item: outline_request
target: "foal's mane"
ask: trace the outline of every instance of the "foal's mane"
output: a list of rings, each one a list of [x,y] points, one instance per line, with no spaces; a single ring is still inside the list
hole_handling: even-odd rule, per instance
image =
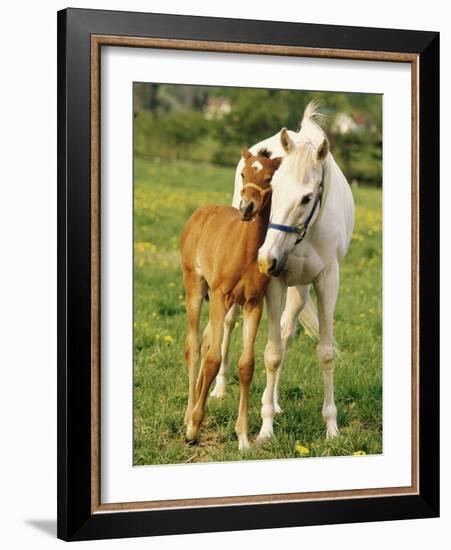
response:
[[[272,154],[272,152],[265,147],[260,149],[259,149],[256,155],[257,156],[261,156],[270,159]]]

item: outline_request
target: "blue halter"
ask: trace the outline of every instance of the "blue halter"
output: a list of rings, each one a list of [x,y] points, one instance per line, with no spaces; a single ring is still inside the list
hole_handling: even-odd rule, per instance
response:
[[[321,206],[321,201],[323,192],[324,184],[324,178],[325,170],[323,166],[321,180],[318,192],[315,198],[313,206],[309,214],[303,223],[294,226],[282,225],[284,224],[269,223],[268,229],[274,229],[283,232],[289,233],[293,233],[297,235],[297,240],[295,241],[295,245],[299,243],[304,239],[305,235],[318,206]]]

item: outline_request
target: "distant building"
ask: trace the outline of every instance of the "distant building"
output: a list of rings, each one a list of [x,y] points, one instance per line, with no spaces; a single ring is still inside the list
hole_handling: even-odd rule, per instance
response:
[[[207,120],[220,119],[227,114],[231,112],[231,104],[229,99],[225,97],[209,97],[206,104],[204,108],[204,115]]]
[[[339,134],[343,135],[349,132],[358,132],[366,129],[366,122],[364,116],[358,113],[353,116],[343,112],[339,112],[334,118],[331,125],[331,132],[335,134]]]

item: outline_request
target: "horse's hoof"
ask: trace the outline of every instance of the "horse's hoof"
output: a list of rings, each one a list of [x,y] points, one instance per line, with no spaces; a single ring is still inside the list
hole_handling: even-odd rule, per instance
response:
[[[226,397],[226,393],[225,389],[221,388],[214,388],[210,395],[211,398],[219,399],[223,399]]]
[[[274,410],[275,414],[283,414],[283,410],[282,409],[278,403],[277,402],[274,406]]]
[[[274,434],[273,433],[265,432],[260,432],[256,440],[256,445],[258,446],[262,445],[267,442],[272,438]]]
[[[191,447],[198,446],[199,444],[199,439],[188,439],[186,436],[185,438],[185,442],[187,447]]]
[[[333,425],[329,426],[328,425],[326,432],[326,439],[332,439],[339,436],[340,434],[338,428],[336,424]]]

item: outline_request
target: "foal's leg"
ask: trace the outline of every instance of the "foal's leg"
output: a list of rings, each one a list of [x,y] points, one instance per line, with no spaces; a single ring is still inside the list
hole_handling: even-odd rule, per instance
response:
[[[277,372],[281,364],[283,356],[283,351],[280,327],[280,323],[284,299],[286,294],[286,285],[278,279],[272,278],[266,293],[266,297],[268,324],[268,341],[265,349],[264,358],[266,370],[266,387],[262,399],[262,408],[261,412],[263,423],[259,435],[257,439],[257,443],[262,443],[273,435],[273,420],[275,412],[274,401],[274,394]]]
[[[226,386],[229,378],[230,366],[229,357],[230,359],[230,342],[232,334],[239,312],[239,306],[235,304],[230,309],[225,317],[224,328],[224,333],[221,351],[222,361],[220,369],[216,379],[215,386],[210,395],[215,398],[223,398],[226,394]]]
[[[320,340],[316,350],[317,357],[321,368],[323,372],[324,386],[324,399],[322,413],[324,419],[326,423],[327,435],[328,438],[338,435],[338,431],[336,419],[337,415],[337,411],[334,400],[333,378],[335,366],[335,355],[333,331],[333,319],[335,306],[338,293],[339,283],[339,271],[338,262],[335,263],[322,272],[315,281],[315,289],[317,294]]]
[[[211,293],[210,308],[210,344],[203,361],[203,366],[201,376],[198,384],[197,399],[196,403],[192,410],[191,414],[187,427],[186,438],[188,442],[198,441],[200,426],[205,414],[205,406],[208,393],[210,386],[220,367],[221,361],[221,341],[223,324],[226,311],[222,293],[218,292]]]
[[[298,286],[287,288],[287,296],[285,308],[282,315],[281,324],[281,329],[283,352],[283,359],[279,369],[277,370],[274,394],[274,399],[275,413],[278,414],[283,412],[279,404],[279,391],[280,377],[282,370],[283,363],[284,363],[289,342],[295,335],[298,317],[302,310],[308,298],[309,290],[309,286]]]
[[[185,342],[185,357],[188,368],[189,382],[188,403],[185,415],[185,424],[187,423],[196,400],[196,372],[200,346],[199,331],[199,321],[201,308],[205,294],[205,281],[192,271],[186,270],[183,275],[186,292],[186,309],[188,325],[188,330]]]
[[[208,321],[203,333],[201,347],[201,363],[199,371],[197,376],[196,395],[197,396],[199,392],[201,383],[205,357],[209,349],[211,336],[210,331],[210,321]]]
[[[263,307],[263,301],[254,306],[245,306],[243,314],[243,350],[239,362],[240,398],[239,413],[235,428],[238,438],[240,452],[250,448],[248,437],[248,408],[249,390],[253,375],[255,363],[254,349],[256,336],[262,313]]]

